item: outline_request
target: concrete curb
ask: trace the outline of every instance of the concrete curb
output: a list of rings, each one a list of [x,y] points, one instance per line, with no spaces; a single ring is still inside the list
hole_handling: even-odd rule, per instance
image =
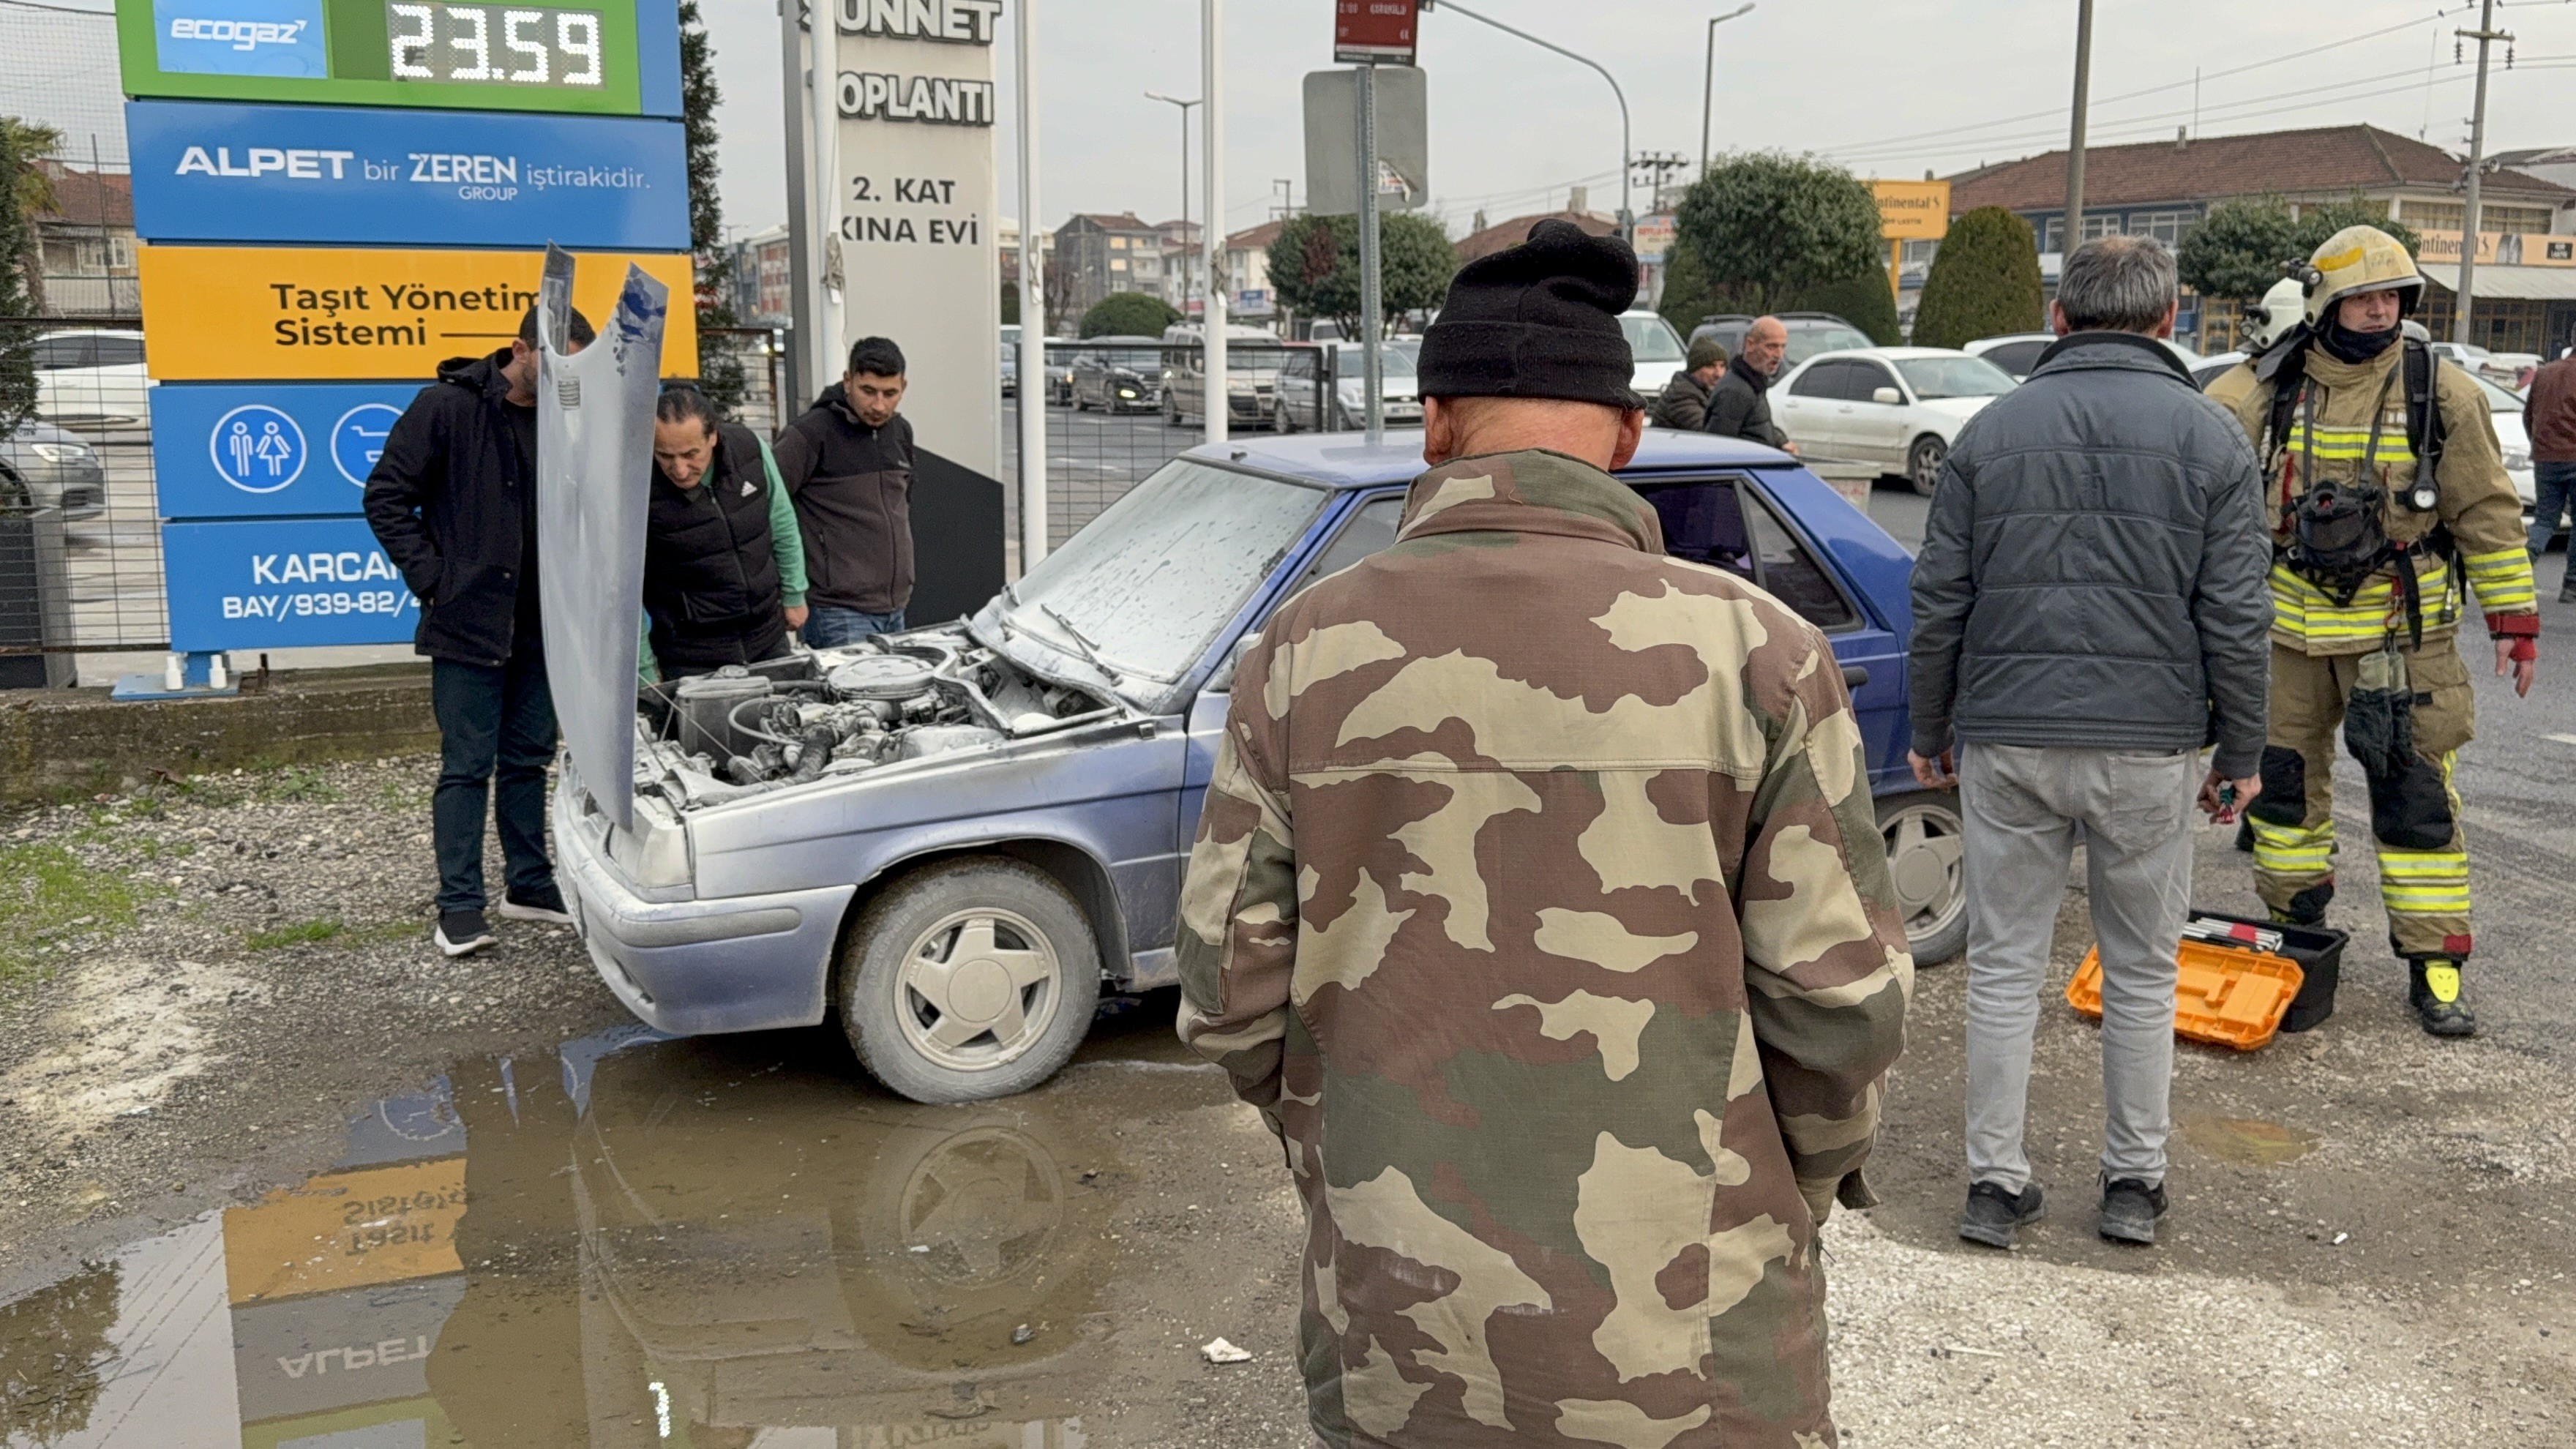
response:
[[[435,751],[439,737],[429,706],[429,670],[424,662],[276,674],[265,690],[236,698],[123,704],[110,702],[105,689],[12,692],[0,696],[0,805],[52,803],[138,787],[158,772],[181,776],[238,768],[259,768]]]

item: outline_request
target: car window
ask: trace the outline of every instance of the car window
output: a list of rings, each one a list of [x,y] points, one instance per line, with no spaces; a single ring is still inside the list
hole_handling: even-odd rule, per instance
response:
[[[1359,507],[1301,577],[1299,588],[1342,570],[1394,544],[1405,500],[1403,494],[1391,494],[1368,501]]]
[[[1315,376],[1317,359],[1312,352],[1299,351],[1289,354],[1282,362],[1279,369],[1281,376],[1286,378],[1307,379]]]
[[[1636,485],[1657,510],[1669,555],[1724,570],[1755,583],[1820,628],[1828,631],[1853,627],[1859,618],[1835,584],[1762,498],[1729,478],[1678,483]]]
[[[33,366],[38,370],[56,370],[94,366],[96,355],[92,337],[84,335],[40,337],[35,344]]]
[[[1851,607],[1829,576],[1763,500],[1757,497],[1747,501],[1744,507],[1759,565],[1757,582],[1768,592],[1819,628],[1829,631],[1852,626],[1857,621]]]
[[[1990,397],[2011,391],[2017,384],[2016,379],[1984,357],[1958,356],[1903,358],[1896,363],[1919,400]]]
[[[1848,370],[1846,380],[1848,395],[1854,402],[1875,403],[1873,395],[1877,389],[1885,387],[1898,387],[1898,379],[1882,363],[1858,361],[1844,364]],[[1903,394],[1900,387],[1899,398],[1901,404]]]
[[[2525,411],[2526,403],[2522,396],[2482,375],[2474,373],[2468,373],[2472,380],[2478,384],[2488,400],[2491,413],[2520,413]]]
[[[1738,493],[1732,481],[1706,481],[1640,488],[1657,510],[1669,556],[1730,571],[1750,581],[1754,579],[1753,552],[1742,515]]]
[[[1620,323],[1631,349],[1634,362],[1639,365],[1684,361],[1685,353],[1671,326],[1659,316],[1621,316]]]
[[[1867,348],[1875,345],[1874,340],[1855,329],[1830,323],[1790,321],[1783,324],[1788,328],[1786,361],[1791,364],[1828,352]]]
[[[1983,351],[1979,355],[2015,378],[2026,378],[2049,343],[2034,339],[2001,344]]]
[[[1849,395],[1843,391],[1847,364],[1837,361],[1824,361],[1809,367],[1798,375],[1789,389],[1791,395],[1821,399],[1840,399]]]

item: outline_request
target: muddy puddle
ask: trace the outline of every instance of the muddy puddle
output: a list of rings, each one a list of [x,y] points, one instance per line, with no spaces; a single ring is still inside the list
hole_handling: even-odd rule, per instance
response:
[[[620,1028],[533,1058],[469,1062],[376,1103],[350,1123],[345,1156],[307,1181],[145,1242],[0,1309],[0,1443],[14,1449],[134,1446],[138,1449],[424,1449],[452,1445],[606,1449],[862,1449],[938,1442],[1060,1449],[1095,1442],[1108,1385],[1139,1382],[1138,1357],[1173,1363],[1195,1283],[1117,1269],[1142,1221],[1163,1219],[1142,1176],[1159,1128],[1224,1114],[1222,1078],[1189,1068],[1161,1022],[1107,1033],[1050,1089],[1001,1104],[927,1109],[882,1094],[816,1035],[686,1041]]]
[[[2185,1113],[2178,1122],[2185,1140],[2220,1161],[2249,1166],[2274,1166],[2297,1160],[2315,1151],[2321,1140],[2315,1133],[2267,1120]]]

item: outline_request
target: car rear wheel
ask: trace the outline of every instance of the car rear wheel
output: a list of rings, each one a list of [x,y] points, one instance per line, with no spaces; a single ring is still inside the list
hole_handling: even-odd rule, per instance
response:
[[[1092,932],[1077,904],[1056,882],[1028,865],[993,857],[971,857],[928,867],[899,879],[867,906],[843,948],[836,990],[843,1026],[862,1065],[891,1090],[921,1103],[949,1103],[996,1098],[1031,1090],[1062,1068],[1086,1033],[1099,997],[1100,963]]]
[[[1962,823],[1958,796],[1952,791],[1924,791],[1881,797],[1876,806],[1892,883],[1907,934],[1908,946],[1918,965],[1938,964],[1962,953],[1967,935]]]
[[[1915,491],[1924,498],[1934,495],[1949,446],[1937,436],[1926,435],[1915,440],[1907,454],[1907,476]]]

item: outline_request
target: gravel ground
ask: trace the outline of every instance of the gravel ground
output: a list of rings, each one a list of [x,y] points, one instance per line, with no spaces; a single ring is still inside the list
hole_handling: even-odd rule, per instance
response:
[[[1827,1226],[1839,1415],[1851,1445],[2491,1445],[2562,1449],[2576,1441],[2576,1216],[2576,1093],[2548,1031],[2436,1044],[2413,1030],[2394,969],[2357,943],[2335,1022],[2252,1055],[2185,1047],[2176,1067],[2175,1211],[2161,1249],[2116,1250],[2091,1234],[2089,1192],[2100,1113],[2095,1032],[2061,1008],[2045,1011],[2035,1066],[2032,1153],[2053,1213],[2009,1256],[1957,1244],[1962,969],[1926,968],[1871,1178],[1888,1202]],[[352,1111],[497,1056],[535,1057],[625,1019],[566,930],[503,924],[499,950],[453,963],[431,951],[427,800],[434,762],[407,759],[160,785],[137,795],[0,819],[0,1305],[118,1250],[329,1166],[345,1146]],[[1087,1280],[1075,1329],[1099,1350],[1019,1408],[1031,1420],[1078,1412],[1092,1444],[1303,1446],[1294,1356],[1296,1206],[1274,1144],[1170,1038],[1167,994],[1098,1029],[1076,1065],[1038,1094],[992,1108],[1049,1128],[1084,1191],[1103,1194],[1063,1270]],[[767,1078],[759,1121],[814,1135],[799,1114],[914,1112],[868,1087],[827,1030],[661,1046],[632,1078],[646,1094]],[[2243,863],[2215,836],[2203,839],[2199,899],[2221,909],[2244,902]],[[691,1159],[628,1144],[620,1171],[685,1184]],[[2079,890],[2060,925],[2056,989],[2088,938]],[[1207,1365],[1196,1348],[1220,1333],[1256,1355],[1243,1365]],[[2516,897],[2508,874],[2499,915],[2531,920],[2554,908],[2554,896]],[[2367,845],[2346,841],[2353,901],[2368,905]],[[2534,1022],[2565,1011],[2558,984],[2515,1007]],[[530,1261],[568,1263],[568,1246],[530,1241]],[[552,1293],[542,1275],[497,1292]]]

